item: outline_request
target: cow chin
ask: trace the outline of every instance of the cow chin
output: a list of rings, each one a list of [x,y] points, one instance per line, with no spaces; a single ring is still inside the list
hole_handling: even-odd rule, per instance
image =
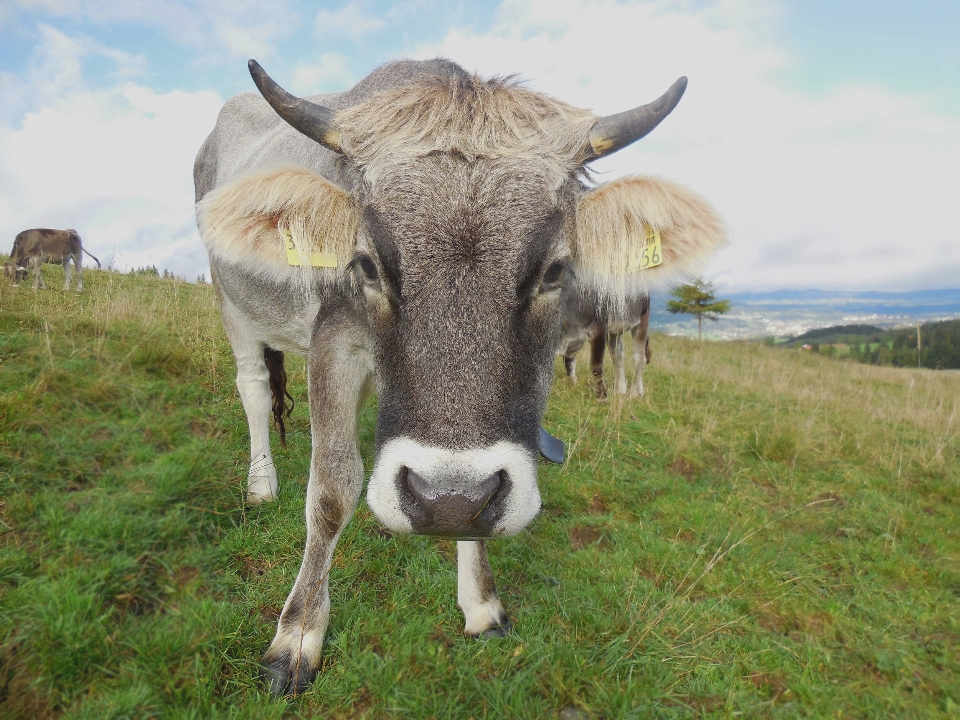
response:
[[[526,447],[506,440],[483,448],[458,450],[426,445],[406,436],[388,440],[380,449],[368,487],[367,498],[370,508],[383,525],[391,531],[463,539],[476,539],[507,536],[518,533],[532,521],[539,511],[541,503],[537,482],[536,456]]]

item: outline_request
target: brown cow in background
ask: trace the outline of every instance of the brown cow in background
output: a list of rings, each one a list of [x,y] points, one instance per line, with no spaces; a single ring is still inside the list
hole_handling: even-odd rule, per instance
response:
[[[73,261],[77,278],[76,291],[82,291],[82,253],[86,253],[97,262],[98,268],[101,267],[100,261],[82,247],[82,240],[75,229],[57,230],[41,228],[23,231],[16,236],[11,253],[11,260],[3,266],[5,274],[12,279],[15,287],[27,276],[30,268],[34,271],[33,289],[45,287],[41,273],[42,263],[63,264],[65,275],[64,290],[69,290],[71,278],[70,261]]]

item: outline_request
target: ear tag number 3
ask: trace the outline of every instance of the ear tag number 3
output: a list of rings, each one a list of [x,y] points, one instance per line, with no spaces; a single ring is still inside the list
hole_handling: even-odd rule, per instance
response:
[[[648,226],[646,230],[645,245],[642,254],[638,257],[633,258],[628,267],[628,272],[636,272],[652,268],[661,265],[663,260],[661,237],[658,230]]]
[[[301,262],[300,255],[297,251],[291,232],[287,229],[278,228],[286,250],[287,261],[290,266],[301,266]],[[332,268],[336,268],[338,265],[336,254],[317,251],[311,251],[309,257],[309,264],[311,267]]]

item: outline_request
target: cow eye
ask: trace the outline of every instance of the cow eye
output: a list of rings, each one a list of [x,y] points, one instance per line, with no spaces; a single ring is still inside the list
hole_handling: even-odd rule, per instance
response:
[[[372,260],[367,255],[361,255],[355,261],[365,276],[369,281],[373,282],[378,280],[378,272],[376,267]]]
[[[566,269],[566,264],[562,262],[553,262],[547,269],[543,276],[542,284],[543,284],[542,290],[547,290],[551,289],[558,284],[563,277]]]

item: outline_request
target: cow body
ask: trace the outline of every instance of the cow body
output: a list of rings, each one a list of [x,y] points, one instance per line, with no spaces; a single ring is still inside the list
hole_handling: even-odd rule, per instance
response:
[[[86,253],[95,260],[100,268],[100,261],[82,247],[82,240],[75,229],[57,230],[41,228],[23,231],[16,236],[11,253],[11,259],[4,267],[5,273],[12,279],[15,286],[28,275],[30,269],[33,269],[34,276],[33,289],[45,287],[41,272],[42,263],[63,264],[65,277],[63,289],[68,291],[71,280],[71,261],[76,271],[76,291],[82,291],[82,254]]]
[[[592,190],[584,182],[584,163],[632,140],[596,131],[606,120],[502,80],[485,81],[444,60],[384,65],[347,92],[302,100],[286,94],[251,61],[251,72],[265,98],[244,94],[228,100],[194,164],[199,224],[238,368],[237,383],[251,429],[250,501],[272,499],[278,493],[266,422],[271,402],[265,349],[308,353],[308,388],[313,446],[306,501],[307,541],[300,570],[263,663],[273,692],[300,691],[316,673],[329,614],[327,575],[337,538],[356,507],[365,477],[357,441],[357,413],[370,391],[379,393],[376,456],[366,501],[389,530],[458,538],[458,598],[468,634],[504,634],[510,625],[496,591],[483,539],[517,533],[529,524],[541,506],[535,471],[540,427],[574,267],[583,282],[603,285],[610,305],[618,307],[657,277],[693,270],[724,238],[715,212],[693,193],[663,181],[635,177]],[[617,236],[630,257],[644,246],[633,230],[639,216],[660,229],[671,265],[642,278],[625,272],[629,257],[608,257],[607,238]],[[652,110],[664,116],[678,101],[677,86]]]
[[[603,378],[603,364],[606,346],[610,347],[614,368],[615,378],[614,393],[625,394],[628,390],[625,371],[623,335],[629,332],[633,337],[632,351],[634,362],[634,377],[629,393],[637,398],[644,394],[643,372],[651,357],[649,331],[650,296],[643,295],[630,299],[623,308],[614,312],[594,293],[581,293],[572,293],[567,302],[564,324],[559,353],[564,359],[566,373],[572,382],[576,382],[576,356],[585,343],[589,341],[591,348],[591,371],[595,379],[597,396],[606,397],[606,390]]]

